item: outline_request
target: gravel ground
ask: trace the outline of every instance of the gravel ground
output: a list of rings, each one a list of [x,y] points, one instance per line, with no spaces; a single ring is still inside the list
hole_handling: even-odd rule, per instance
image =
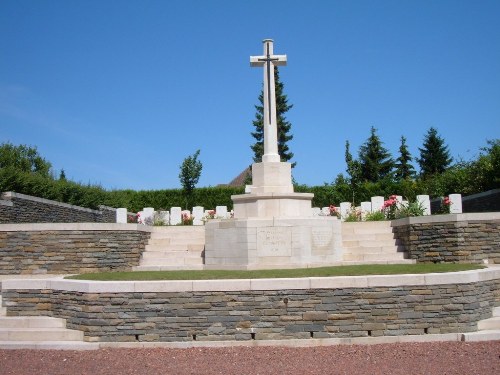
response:
[[[470,343],[460,342],[387,344],[366,346],[346,345],[323,347],[295,348],[273,347],[254,347],[169,349],[104,349],[93,351],[17,350],[0,350],[0,374],[62,374],[66,375],[77,374],[248,374],[256,375],[261,374],[374,374],[465,374],[496,375],[500,374],[500,341]]]

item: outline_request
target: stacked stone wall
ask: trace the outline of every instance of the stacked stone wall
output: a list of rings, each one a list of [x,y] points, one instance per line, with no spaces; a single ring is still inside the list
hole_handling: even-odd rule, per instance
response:
[[[46,230],[0,231],[0,274],[38,274],[42,273],[63,274],[114,271],[128,271],[139,264],[140,257],[150,236],[148,232],[133,230],[60,230],[48,228]]]
[[[427,222],[420,218],[403,219],[393,223],[393,230],[397,238],[409,254],[410,258],[423,263],[438,263],[442,262],[463,263],[482,263],[486,261],[490,263],[500,263],[500,219],[487,220],[475,219],[470,221],[466,215],[443,215],[439,217],[433,217]]]
[[[67,327],[84,331],[86,341],[114,342],[119,341],[194,341],[336,338],[415,335],[472,332],[477,330],[477,321],[491,317],[492,308],[500,303],[500,281],[494,280],[462,284],[417,285],[374,287],[294,290],[296,289],[205,292],[157,292],[91,293],[48,289],[38,290],[9,289],[3,291],[3,298],[8,308],[8,315],[41,315],[58,317],[67,319]]]
[[[116,209],[100,205],[99,210],[94,210],[45,199],[25,195],[16,193],[9,192],[3,194],[0,203],[0,223],[74,223],[79,222],[112,223],[116,222]]]

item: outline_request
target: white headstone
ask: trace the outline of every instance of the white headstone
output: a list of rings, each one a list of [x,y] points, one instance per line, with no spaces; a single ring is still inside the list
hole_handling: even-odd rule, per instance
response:
[[[372,203],[370,202],[364,201],[366,202],[361,202],[361,208],[362,214],[371,213],[372,211]]]
[[[251,191],[253,187],[252,185],[245,185],[245,193],[251,193]]]
[[[340,204],[340,212],[342,221],[344,221],[347,216],[348,216],[350,211],[351,211],[351,203],[349,202],[343,202],[341,203]]]
[[[181,213],[182,211],[180,207],[171,207],[170,214],[170,225],[177,225],[181,223]]]
[[[319,216],[321,212],[321,209],[318,207],[313,207],[312,210],[312,215],[315,216]]]
[[[127,209],[125,208],[118,208],[116,211],[116,223],[127,223]]]
[[[193,225],[202,225],[204,224],[203,220],[204,214],[204,207],[198,206],[194,206],[193,209],[192,214],[194,218],[193,221]]]
[[[373,196],[375,197],[371,197],[372,212],[374,212],[381,211],[384,205],[384,197],[380,196]]]
[[[152,225],[153,224],[154,208],[150,207],[147,207],[143,209],[143,214],[142,216],[144,224],[148,225]]]
[[[424,215],[431,215],[431,208],[429,195],[417,195],[416,199],[419,204],[424,210]]]
[[[449,197],[451,205],[450,208],[450,213],[455,214],[462,213],[462,199],[461,194],[450,194]]]
[[[321,215],[324,216],[329,216],[330,214],[330,208],[328,207],[323,207],[321,210]]]
[[[170,223],[170,216],[169,211],[160,211],[158,212],[159,218],[164,224],[165,225],[169,225]]]
[[[222,218],[225,219],[228,217],[227,206],[216,206],[216,215],[218,218]]]
[[[403,197],[398,195],[396,195],[397,207],[401,207],[401,205],[403,201]]]

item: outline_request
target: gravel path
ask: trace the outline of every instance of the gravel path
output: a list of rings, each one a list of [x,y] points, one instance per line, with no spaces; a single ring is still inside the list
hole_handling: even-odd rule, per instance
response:
[[[404,375],[419,374],[458,374],[477,375],[500,374],[500,341],[471,343],[459,342],[389,344],[365,346],[346,345],[323,347],[297,348],[271,347],[255,347],[168,349],[103,349],[95,351],[13,350],[0,350],[0,374],[62,374],[66,375],[79,374],[250,374],[347,374],[351,375],[400,374]]]

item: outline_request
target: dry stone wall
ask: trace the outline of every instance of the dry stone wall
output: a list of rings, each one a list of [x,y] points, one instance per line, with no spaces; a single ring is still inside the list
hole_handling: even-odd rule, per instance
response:
[[[139,264],[140,257],[150,236],[150,232],[137,230],[138,225],[94,224],[68,224],[64,225],[50,224],[21,225],[0,226],[0,274],[38,274],[42,273],[63,274],[114,271],[128,271]]]
[[[12,192],[2,193],[0,201],[0,223],[74,223],[79,222],[112,223],[116,222],[116,209],[100,205],[99,210],[94,210],[50,200],[30,196]]]
[[[401,219],[393,222],[393,231],[411,258],[421,263],[439,263],[443,262],[462,263],[480,263],[487,262],[500,264],[500,213],[483,214],[468,214],[444,215]]]

